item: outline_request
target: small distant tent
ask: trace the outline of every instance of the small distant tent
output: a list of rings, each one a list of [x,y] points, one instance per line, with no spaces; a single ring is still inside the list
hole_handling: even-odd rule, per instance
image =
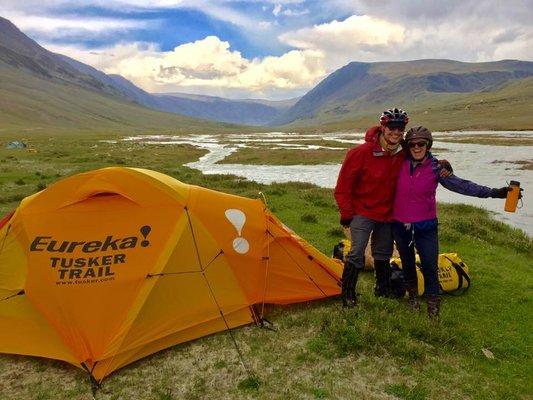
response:
[[[24,142],[20,141],[14,141],[7,143],[5,146],[6,149],[22,149],[27,148],[27,146]]]
[[[263,202],[185,184],[163,174],[147,170],[127,168],[106,168],[69,177],[23,200],[15,212],[0,221],[0,352],[38,356],[63,360],[88,371],[97,382],[120,367],[165,348],[219,331],[258,321],[263,304],[286,304],[323,298],[338,294],[342,265],[321,253],[284,226],[265,206]]]

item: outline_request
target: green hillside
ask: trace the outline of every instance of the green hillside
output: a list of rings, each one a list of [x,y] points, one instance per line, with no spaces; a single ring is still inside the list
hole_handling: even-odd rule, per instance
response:
[[[533,63],[524,61],[508,60],[484,63],[464,63],[451,60],[416,60],[414,61],[378,63],[351,63],[331,74],[303,97],[298,102],[275,121],[286,129],[316,128],[329,130],[342,129],[353,127],[362,128],[375,123],[379,115],[384,109],[397,106],[407,110],[412,117],[416,116],[417,123],[425,121],[433,123],[433,129],[531,129],[533,125],[526,116],[533,97],[533,88],[531,82],[533,74]]]
[[[44,79],[0,63],[0,130],[6,132],[52,132],[56,133],[69,132],[125,132],[129,133],[168,132],[181,133],[211,131],[226,131],[235,130],[237,126],[212,122],[166,113],[154,111],[112,96],[88,90],[76,85]]]
[[[513,60],[504,60],[493,62],[485,62],[473,63],[444,59],[424,59],[420,60],[396,62],[378,62],[373,64],[372,71],[377,74],[382,74],[391,78],[400,77],[407,75],[425,75],[438,72],[444,73],[459,74],[471,73],[475,72],[482,73],[499,71],[501,72],[517,70],[517,68],[525,70],[532,69],[528,62]]]
[[[410,125],[426,125],[434,130],[480,130],[484,129],[493,130],[533,130],[533,123],[529,117],[533,100],[533,77],[510,82],[491,91],[468,93],[421,93],[416,96],[404,95],[400,92],[390,96],[385,106],[381,101],[373,101],[367,97],[333,107],[327,107],[320,111],[316,117],[302,120],[286,125],[284,129],[333,131],[351,129],[364,129],[377,124],[379,115],[385,108],[399,106],[408,112],[410,117]]]

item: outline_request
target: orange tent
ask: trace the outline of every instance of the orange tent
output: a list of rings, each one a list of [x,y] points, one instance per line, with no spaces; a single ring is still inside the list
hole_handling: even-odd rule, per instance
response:
[[[266,303],[285,304],[323,298],[338,294],[342,265],[316,250],[276,219],[260,200],[248,199],[182,183],[168,176],[152,171],[128,168],[106,168],[67,178],[32,196],[25,198],[15,212],[0,222],[0,352],[31,355],[63,360],[86,370],[98,382],[115,370],[136,360],[172,345],[259,320],[255,307]]]

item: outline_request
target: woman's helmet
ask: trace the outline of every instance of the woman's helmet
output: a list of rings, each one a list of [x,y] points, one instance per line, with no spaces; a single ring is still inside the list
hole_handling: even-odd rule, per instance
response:
[[[432,134],[430,130],[422,126],[415,126],[417,127],[413,127],[406,133],[404,141],[405,140],[408,144],[411,140],[418,139],[424,139],[428,141],[427,150],[431,148],[433,140],[432,138]]]
[[[380,122],[382,126],[386,126],[391,127],[391,125],[398,127],[402,127],[402,125],[404,129],[409,120],[407,113],[401,109],[397,108],[389,109],[383,112],[380,117]]]

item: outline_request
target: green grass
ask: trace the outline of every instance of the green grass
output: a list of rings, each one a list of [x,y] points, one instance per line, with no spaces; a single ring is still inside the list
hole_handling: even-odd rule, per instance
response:
[[[533,137],[525,137],[521,138],[513,137],[509,137],[490,135],[481,135],[469,136],[466,133],[464,137],[459,137],[455,136],[453,137],[449,137],[439,138],[440,141],[444,142],[461,143],[478,144],[496,146],[533,146]]]
[[[247,147],[240,148],[235,152],[231,154],[219,163],[224,164],[235,164],[274,165],[309,165],[327,163],[341,163],[345,156],[347,150],[355,145],[352,143],[343,143],[332,140],[324,140],[319,135],[314,138],[307,138],[299,140],[292,140],[286,144],[291,144],[303,146],[314,146],[331,147],[333,148],[306,149],[302,148],[298,149],[290,149],[279,147],[277,143],[263,143],[247,144]],[[221,136],[221,143],[224,143],[224,138]]]
[[[342,310],[338,298],[283,307],[268,307],[268,316],[277,328],[276,332],[249,326],[235,329],[233,333],[253,376],[244,371],[229,335],[223,332],[170,348],[126,366],[107,378],[96,399],[193,399],[216,398],[241,399],[490,399],[529,399],[533,391],[533,366],[531,354],[533,319],[531,314],[533,241],[520,231],[493,220],[485,210],[463,205],[439,205],[441,252],[457,251],[470,267],[473,287],[463,296],[445,297],[440,324],[429,321],[423,313],[411,314],[405,303],[397,300],[377,299],[372,296],[372,275],[363,274],[358,290],[361,294],[360,305],[356,310]],[[197,158],[202,152],[186,146],[151,146],[124,142],[115,144],[96,143],[102,136],[49,138],[42,135],[30,141],[38,153],[0,149],[0,213],[15,208],[19,199],[65,176],[91,169],[113,165],[146,167],[166,173],[186,182],[249,197],[258,197],[258,191],[264,192],[269,206],[282,221],[326,254],[331,254],[333,245],[343,237],[331,191],[302,183],[262,185],[231,176],[205,176],[181,165]],[[90,386],[85,372],[58,361],[22,356],[0,355],[0,399],[91,399]],[[487,359],[481,349],[489,349],[496,358]]]
[[[220,164],[244,164],[267,165],[304,165],[328,163],[341,163],[346,154],[347,149],[339,150],[323,149],[311,150],[297,149],[299,150],[285,149],[271,149],[245,148],[240,149],[223,160]]]
[[[180,169],[182,164],[195,160],[206,152],[188,145],[153,145],[131,142],[104,143],[99,140],[116,139],[123,137],[118,135],[99,135],[93,134],[80,137],[76,135],[65,135],[57,137],[44,135],[28,136],[24,139],[34,152],[23,149],[4,149],[4,143],[14,140],[14,136],[0,136],[0,213],[4,213],[15,207],[21,199],[30,194],[41,190],[62,177],[93,169],[111,166],[135,166],[145,168],[157,169],[169,173],[175,172]]]

